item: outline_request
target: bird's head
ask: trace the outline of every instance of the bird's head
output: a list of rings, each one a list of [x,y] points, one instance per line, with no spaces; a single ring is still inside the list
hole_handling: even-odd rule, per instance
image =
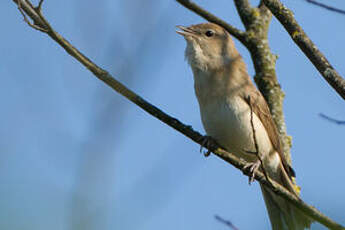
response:
[[[192,68],[203,71],[212,71],[217,70],[223,67],[231,62],[238,54],[234,46],[234,44],[229,34],[226,30],[219,26],[215,24],[211,23],[204,23],[187,27],[183,26],[176,26],[180,30],[175,31],[186,39],[187,45],[185,53],[185,56]]]

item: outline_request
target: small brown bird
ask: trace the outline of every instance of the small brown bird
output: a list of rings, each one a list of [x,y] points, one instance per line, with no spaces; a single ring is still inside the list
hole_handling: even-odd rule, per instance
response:
[[[249,162],[248,167],[253,174],[262,167],[269,176],[297,196],[299,196],[295,186],[292,181],[293,171],[285,159],[276,127],[264,98],[254,85],[247,72],[246,66],[241,56],[236,49],[228,32],[220,26],[210,23],[204,23],[187,27],[179,26],[177,33],[183,35],[187,43],[185,55],[193,71],[195,91],[199,104],[202,122],[207,134],[215,140],[228,151],[233,153]],[[261,187],[273,230],[302,230],[306,228],[310,228],[311,220],[291,204],[261,185]],[[256,142],[258,146],[256,150],[253,132],[255,134]],[[259,156],[252,153],[259,149]],[[259,157],[262,161],[262,166]]]

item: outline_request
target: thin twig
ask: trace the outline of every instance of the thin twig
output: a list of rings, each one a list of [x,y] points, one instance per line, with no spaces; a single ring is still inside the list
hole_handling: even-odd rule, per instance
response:
[[[44,0],[40,0],[37,8],[38,11],[41,11],[42,3],[43,5]]]
[[[46,34],[47,30],[46,29],[39,26],[30,22],[30,21],[27,17],[25,13],[24,13],[22,8],[21,6],[21,2],[22,1],[18,0],[18,9],[22,15],[23,16],[23,20],[31,27],[42,32],[45,32]]]
[[[65,51],[75,58],[83,65],[92,72],[95,76],[117,92],[125,97],[153,116],[181,133],[195,142],[201,145],[202,135],[195,131],[189,126],[182,123],[175,118],[165,113],[126,87],[107,72],[98,66],[85,56],[52,28],[44,17],[41,15],[42,22],[46,28],[49,28],[48,32],[44,32],[65,49]],[[306,214],[322,224],[332,229],[339,229],[344,230],[345,228],[332,220],[320,212],[315,208],[305,203],[276,182],[271,179],[271,183],[267,181],[264,175],[259,170],[255,175],[255,179],[278,195],[290,202]],[[249,173],[246,173],[244,169],[247,163],[244,160],[240,159],[233,154],[226,151],[220,148],[210,150],[219,157],[242,171],[245,175],[249,176]],[[25,13],[29,13],[25,10],[31,11],[32,9],[23,8]],[[13,1],[17,4],[17,0]],[[31,17],[31,13],[27,15]]]
[[[23,8],[18,7],[19,10],[23,17],[23,20],[31,27],[42,32],[47,32],[47,30],[41,27],[31,23],[26,16],[22,9]]]
[[[233,223],[228,220],[226,220],[221,217],[217,215],[215,215],[215,219],[224,224],[230,228],[234,230],[239,230],[239,228],[238,228],[232,224]]]
[[[334,7],[318,2],[314,0],[304,0],[307,2],[318,6],[333,12],[339,13],[345,15],[345,10],[344,10]]]
[[[344,125],[345,123],[345,121],[338,120],[330,117],[324,114],[320,113],[319,116],[333,123],[340,125]]]

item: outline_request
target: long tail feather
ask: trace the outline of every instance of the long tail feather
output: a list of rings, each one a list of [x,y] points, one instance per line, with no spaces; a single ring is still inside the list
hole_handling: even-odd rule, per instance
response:
[[[311,224],[312,220],[299,210],[287,201],[274,193],[268,189],[261,185],[261,188],[271,223],[272,227],[272,230],[300,230],[309,229]],[[279,177],[273,178],[291,192],[298,196],[298,192],[295,189],[295,187],[290,179],[282,167],[279,171]]]

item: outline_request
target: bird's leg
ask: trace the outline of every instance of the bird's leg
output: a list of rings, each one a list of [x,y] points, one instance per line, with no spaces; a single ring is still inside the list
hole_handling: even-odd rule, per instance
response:
[[[207,148],[207,151],[205,152],[203,152],[204,156],[207,157],[211,154],[212,151],[211,150],[216,148],[217,146],[216,142],[212,137],[208,136],[202,136],[200,139],[201,142],[200,149],[201,154],[203,149],[203,148]]]
[[[255,175],[261,165],[261,162],[258,158],[255,162],[247,163],[243,168],[244,171],[248,171],[249,173],[249,183],[250,185],[253,181],[254,183]]]

